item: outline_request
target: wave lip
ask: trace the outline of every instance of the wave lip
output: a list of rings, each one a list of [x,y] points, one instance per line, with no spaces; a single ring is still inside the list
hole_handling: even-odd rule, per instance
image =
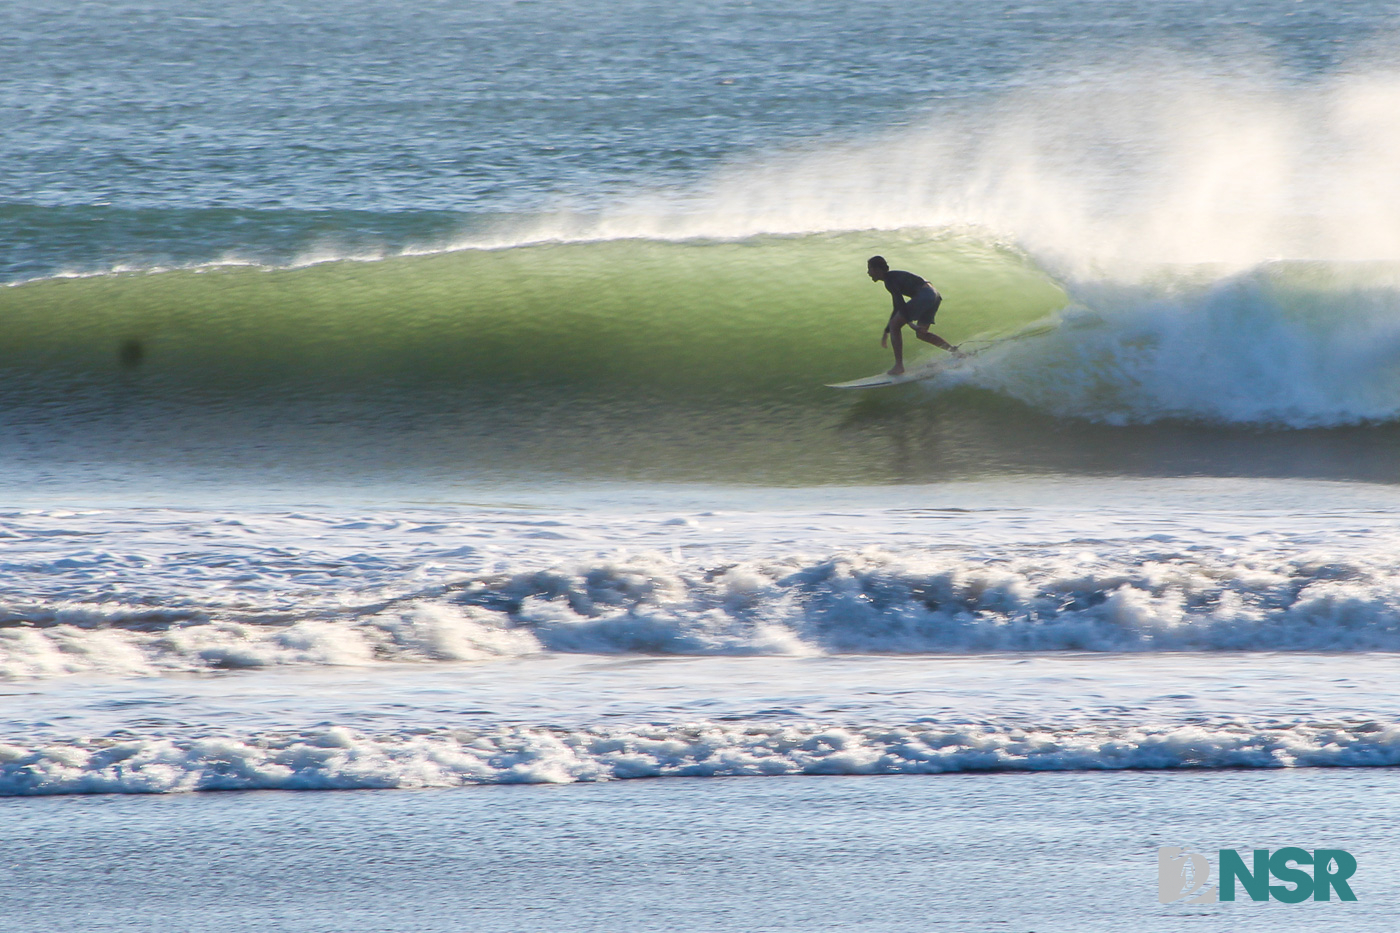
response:
[[[1002,723],[878,726],[824,725],[766,725],[702,722],[670,726],[568,730],[521,726],[481,732],[453,731],[372,736],[337,727],[311,733],[209,738],[122,737],[33,746],[0,745],[0,796],[96,793],[165,793],[224,790],[311,790],[444,787],[508,783],[563,783],[661,777],[924,774],[1013,771],[1400,766],[1400,724],[1368,722],[1254,724],[1234,721],[1205,724],[1094,727],[1033,726]]]

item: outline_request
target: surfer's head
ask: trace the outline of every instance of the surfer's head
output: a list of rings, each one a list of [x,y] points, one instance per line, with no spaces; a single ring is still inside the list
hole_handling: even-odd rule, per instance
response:
[[[879,281],[883,279],[885,275],[889,270],[889,266],[886,260],[881,256],[877,255],[871,257],[867,263],[867,272],[873,281]]]

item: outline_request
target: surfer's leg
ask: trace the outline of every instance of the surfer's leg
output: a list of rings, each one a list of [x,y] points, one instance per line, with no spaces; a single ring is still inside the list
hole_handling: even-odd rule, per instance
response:
[[[942,301],[941,295],[930,286],[925,286],[909,302],[915,313],[910,317],[906,312],[911,328],[918,339],[941,348],[949,352],[956,352],[956,348],[937,335],[928,333]]]
[[[926,324],[922,327],[916,325],[914,328],[915,335],[921,340],[939,347],[950,352],[956,352],[958,348],[937,335],[929,332]]]
[[[895,359],[895,366],[888,371],[888,375],[898,375],[904,373],[902,331],[906,322],[901,318],[893,321],[890,328],[890,340]]]

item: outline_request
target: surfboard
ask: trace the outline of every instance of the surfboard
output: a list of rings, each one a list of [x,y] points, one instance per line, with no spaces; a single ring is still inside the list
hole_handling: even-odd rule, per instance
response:
[[[885,373],[845,382],[825,385],[832,388],[847,389],[861,389],[890,386],[931,379],[971,358],[999,345],[1028,338],[1042,336],[1058,329],[1060,325],[1056,322],[1039,321],[1026,326],[1013,333],[994,336],[983,335],[962,341],[959,346],[960,352],[957,356],[948,355],[936,357],[916,365],[897,376],[891,376]]]
[[[887,373],[883,373],[863,378],[835,384],[826,384],[827,387],[843,389],[861,389],[890,386],[926,380],[934,377],[971,354],[965,354],[962,356],[937,359],[915,366],[898,375],[892,376]]]

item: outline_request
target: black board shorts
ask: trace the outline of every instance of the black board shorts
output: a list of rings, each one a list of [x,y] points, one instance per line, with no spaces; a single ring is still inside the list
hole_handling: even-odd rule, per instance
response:
[[[936,313],[941,303],[941,295],[930,285],[926,285],[917,292],[905,305],[903,315],[908,322],[926,328],[933,323]]]

